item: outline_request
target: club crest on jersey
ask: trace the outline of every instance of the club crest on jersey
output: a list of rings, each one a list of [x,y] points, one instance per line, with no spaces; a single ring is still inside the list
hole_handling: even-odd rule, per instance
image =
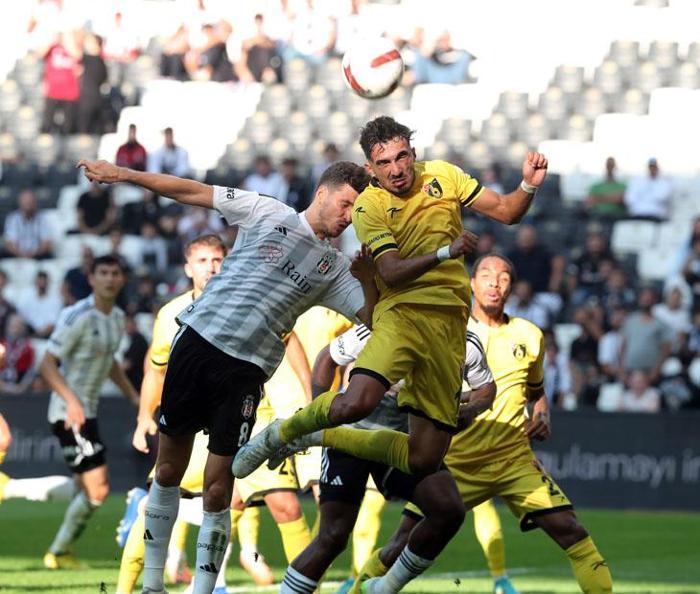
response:
[[[527,352],[525,344],[519,343],[521,344],[514,344],[512,347],[513,356],[518,360],[522,360],[526,356]]]
[[[259,245],[259,253],[261,258],[265,263],[270,264],[277,264],[281,258],[283,254],[283,250],[279,244],[271,243]]]
[[[319,273],[324,275],[329,272],[336,260],[336,256],[333,252],[329,252],[324,254],[322,258],[317,262],[316,268]]]
[[[442,198],[443,194],[443,190],[442,190],[441,186],[436,178],[433,178],[432,181],[424,185],[421,189],[425,192],[430,196],[434,198]]]
[[[241,411],[241,413],[244,419],[248,419],[252,417],[255,407],[255,399],[253,395],[247,395],[244,399]]]

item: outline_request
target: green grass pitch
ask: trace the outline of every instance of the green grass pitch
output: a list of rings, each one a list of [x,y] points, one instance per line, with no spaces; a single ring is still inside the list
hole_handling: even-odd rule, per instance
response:
[[[112,495],[96,514],[76,547],[76,554],[91,568],[83,571],[48,571],[43,568],[41,558],[61,520],[65,503],[35,503],[12,500],[0,504],[0,593],[5,594],[34,593],[97,594],[114,592],[121,551],[114,542],[114,530],[123,511],[123,495]],[[609,563],[615,582],[615,592],[626,593],[700,594],[700,514],[582,510],[579,515]],[[515,521],[504,508],[499,508],[505,533],[508,566],[514,583],[525,594],[575,593],[579,592],[564,554],[540,531],[521,535]],[[469,515],[463,528],[426,576],[412,584],[406,591],[436,594],[459,593],[490,593],[491,585],[480,549],[474,536],[472,519]],[[264,512],[259,547],[273,567],[277,578],[282,577],[285,565],[278,533],[268,514]],[[248,586],[247,577],[234,561],[235,554],[227,570],[230,592],[277,592],[278,588],[257,589]],[[330,593],[346,575],[349,559],[347,551],[330,571],[323,591]],[[385,509],[382,538],[386,537],[396,524],[401,508],[393,503]],[[191,530],[189,558],[194,559],[193,545],[197,530]],[[306,500],[307,519],[313,520],[313,506]],[[171,594],[183,589],[171,588]]]

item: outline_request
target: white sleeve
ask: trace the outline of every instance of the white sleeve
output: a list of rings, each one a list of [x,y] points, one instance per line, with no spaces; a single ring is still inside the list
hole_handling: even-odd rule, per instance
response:
[[[253,191],[248,191],[238,188],[214,186],[213,197],[213,206],[226,220],[229,225],[237,225],[244,229],[252,227],[258,221],[274,213],[292,209],[274,198],[263,196]]]
[[[355,326],[334,339],[330,345],[330,354],[333,360],[337,365],[342,366],[348,365],[356,360],[370,336],[372,332],[363,324]]]
[[[491,371],[488,365],[481,341],[475,333],[467,331],[467,355],[464,378],[470,390],[474,390],[494,381]]]
[[[350,265],[348,257],[342,256],[338,264],[341,268],[334,280],[320,300],[319,305],[322,305],[339,313],[351,320],[359,321],[357,318],[357,312],[363,308],[365,303],[364,293],[360,282],[352,276],[349,269]]]
[[[48,351],[57,358],[61,360],[68,356],[79,341],[83,333],[85,316],[76,317],[74,313],[69,309],[64,309],[61,313],[54,329],[49,339]]]

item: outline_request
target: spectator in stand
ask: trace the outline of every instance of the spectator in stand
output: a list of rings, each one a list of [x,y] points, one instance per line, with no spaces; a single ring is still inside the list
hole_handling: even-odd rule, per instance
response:
[[[682,334],[687,333],[691,326],[691,318],[690,311],[683,306],[683,295],[681,289],[677,286],[671,288],[666,292],[664,302],[656,304],[652,307],[652,314],[655,318],[663,323],[672,334],[672,349],[674,353],[679,349]]]
[[[143,195],[141,200],[127,203],[121,208],[121,221],[120,225],[125,234],[138,235],[141,233],[141,227],[143,223],[149,223],[155,226],[160,234],[159,222],[164,210],[161,205],[159,197],[151,191],[144,191]]]
[[[673,336],[665,324],[655,318],[652,314],[652,309],[656,301],[656,295],[653,289],[645,287],[640,290],[638,298],[638,309],[628,316],[622,328],[623,341],[622,346],[622,373],[626,375],[630,372],[640,370],[647,372],[651,383],[655,383],[659,380],[661,366],[665,360],[670,355]]]
[[[102,92],[102,87],[108,80],[107,68],[102,55],[102,39],[95,34],[87,33],[84,38],[82,61],[82,73],[80,81],[80,97],[78,103],[78,129],[80,133],[97,135],[105,132],[104,112],[105,104]]]
[[[682,273],[691,290],[693,298],[692,309],[695,312],[700,310],[700,237],[694,237],[691,247],[691,251],[686,260],[682,269]]]
[[[545,350],[544,365],[544,391],[552,406],[556,405],[567,408],[567,399],[572,391],[571,376],[568,357],[560,349],[553,332],[545,330],[544,335]]]
[[[145,337],[139,331],[134,316],[127,313],[125,325],[125,337],[127,341],[126,349],[123,353],[121,360],[121,366],[133,386],[139,391],[144,375],[144,362],[148,349],[148,343]]]
[[[190,49],[188,37],[187,27],[183,24],[167,39],[163,47],[160,64],[160,76],[167,78],[171,78],[182,81],[188,80],[189,76],[185,67],[185,56]]]
[[[76,130],[78,102],[80,95],[80,87],[79,80],[82,54],[79,34],[74,32],[62,32],[45,51],[41,52],[44,60],[44,70],[43,87],[45,102],[41,131],[47,133],[73,134]]]
[[[34,193],[29,187],[20,191],[17,201],[18,209],[10,213],[5,221],[3,255],[7,257],[15,257],[41,259],[53,257],[53,229],[44,212],[39,209]]]
[[[664,362],[661,372],[662,376],[659,384],[659,388],[665,408],[675,411],[688,406],[694,400],[697,389],[693,386],[689,376],[688,371],[679,358],[671,357]]]
[[[162,278],[167,270],[168,262],[168,254],[167,245],[164,239],[158,235],[157,227],[152,223],[145,221],[141,227],[142,246],[141,253],[141,267],[147,269],[149,274],[158,279]]]
[[[483,170],[480,180],[484,186],[500,194],[505,194],[506,192],[502,183],[502,168],[500,164],[495,162]]]
[[[240,80],[244,82],[263,82],[270,84],[281,81],[282,77],[282,62],[277,49],[277,43],[267,33],[265,29],[264,18],[263,14],[256,14],[254,18],[256,33],[242,42],[240,58],[236,62],[235,69]]]
[[[246,190],[253,191],[280,199],[284,189],[284,180],[281,174],[273,168],[272,162],[269,156],[263,154],[255,157],[254,164],[254,172],[247,176],[244,180],[242,186]]]
[[[26,392],[30,386],[34,376],[35,351],[28,336],[28,330],[25,322],[19,314],[15,313],[8,316],[3,337],[0,341],[5,350],[4,365],[0,371],[0,392],[15,394],[20,394]]]
[[[4,294],[5,289],[8,283],[8,277],[6,272],[2,269],[0,269],[0,332],[4,336],[4,331],[8,319],[10,315],[16,312],[15,306],[7,300]]]
[[[210,234],[217,234],[221,232],[224,226],[221,222],[222,219],[212,210],[192,206],[187,208],[184,214],[177,223],[177,235],[183,244],[201,235]],[[180,256],[182,251],[180,247]]]
[[[27,323],[32,335],[39,338],[48,338],[53,330],[63,305],[62,301],[58,295],[49,291],[49,278],[47,272],[39,271],[36,275],[33,287],[27,287],[18,302],[18,309],[20,314]]]
[[[633,286],[630,285],[628,276],[621,266],[614,266],[607,275],[604,289],[602,293],[601,302],[608,320],[615,309],[620,308],[630,311],[636,307],[637,301],[637,295]]]
[[[692,325],[685,340],[685,344],[682,348],[682,353],[685,364],[690,365],[692,359],[700,354],[700,310],[693,311],[692,321]]]
[[[146,313],[155,314],[158,307],[155,284],[154,279],[147,275],[143,275],[137,278],[136,293],[129,301],[128,308],[128,313],[132,314],[141,313]]]
[[[125,76],[128,65],[138,57],[140,50],[138,40],[133,28],[124,24],[123,14],[117,10],[114,15],[114,19],[110,27],[102,31],[104,42],[104,57],[107,62],[112,75],[110,78],[113,85],[118,86],[124,81]]]
[[[140,171],[145,171],[147,166],[147,153],[145,147],[138,142],[136,137],[137,129],[135,124],[129,124],[127,142],[123,144],[118,148],[115,161],[117,166],[130,168]]]
[[[416,56],[413,62],[414,84],[432,83],[457,84],[467,82],[469,74],[468,70],[473,57],[465,50],[455,48],[452,43],[451,36],[448,31],[443,31],[435,40],[433,45],[424,46]]]
[[[329,166],[338,161],[340,154],[337,146],[333,143],[327,143],[323,150],[323,155],[321,161],[313,165],[311,174],[312,180],[312,184],[316,186],[321,176]]]
[[[580,403],[587,405],[595,405],[602,380],[598,363],[598,345],[603,333],[603,320],[604,314],[602,309],[596,306],[584,306],[579,308],[574,312],[573,321],[580,327],[580,335],[571,343],[570,356],[570,364],[573,388]]]
[[[116,221],[117,212],[109,188],[96,182],[91,182],[89,189],[79,197],[77,204],[77,221],[78,227],[75,232],[83,234],[96,235],[104,235],[108,233]]]
[[[624,197],[625,206],[630,217],[655,221],[662,221],[668,219],[670,205],[673,194],[673,186],[670,179],[660,174],[657,159],[653,158],[648,161],[648,176],[634,178],[627,187]]]
[[[284,159],[281,164],[280,171],[283,181],[282,190],[278,199],[298,211],[301,212],[309,206],[312,190],[309,186],[307,179],[297,174],[298,162],[296,158],[290,157]]]
[[[605,164],[606,173],[604,178],[590,186],[585,203],[585,207],[588,214],[593,217],[600,217],[608,219],[617,219],[626,215],[625,198],[626,184],[618,179],[616,175],[616,160],[612,157],[607,157]]]
[[[568,268],[568,286],[572,304],[576,307],[582,304],[591,298],[602,298],[605,286],[605,273],[611,265],[616,265],[615,257],[610,250],[605,236],[597,231],[591,231],[586,235],[585,247],[582,253],[575,257]]]
[[[191,49],[186,56],[185,65],[192,80],[203,80],[219,82],[226,82],[235,80],[234,69],[227,52],[226,42],[230,29],[226,23],[215,25],[211,23],[204,23],[201,28],[203,36],[203,46]]]
[[[284,58],[287,63],[295,58],[301,58],[314,65],[323,64],[332,54],[336,40],[336,22],[318,4],[315,0],[306,0],[306,4],[301,6],[292,23],[291,39],[289,44],[285,49]]]
[[[148,158],[148,171],[150,172],[170,174],[179,177],[188,177],[190,174],[189,156],[187,151],[182,147],[176,144],[174,140],[174,133],[172,127],[167,127],[164,131],[164,145],[160,148],[154,151]]]
[[[335,53],[340,56],[344,55],[352,46],[356,39],[363,38],[379,37],[383,34],[386,23],[382,22],[382,19],[377,19],[376,14],[372,14],[372,10],[367,10],[369,4],[368,0],[350,0],[348,10],[343,11],[342,13],[337,15],[337,37],[335,47]]]
[[[520,317],[528,320],[543,330],[549,328],[550,324],[550,317],[548,308],[539,302],[532,289],[531,283],[525,279],[518,279],[515,284],[512,295],[508,300],[505,307],[505,311],[509,316],[516,317]]]
[[[693,245],[696,239],[700,239],[700,215],[693,220],[689,239],[681,247],[678,253],[674,259],[673,272],[681,272],[693,250]]]
[[[76,302],[89,296],[92,290],[88,280],[94,258],[94,254],[91,248],[86,245],[82,245],[81,250],[81,265],[68,270],[64,278],[62,289],[63,300],[67,305],[71,305]]]
[[[488,229],[478,232],[478,238],[476,248],[473,253],[465,254],[465,260],[469,267],[469,268],[481,257],[493,253],[498,252],[498,247],[496,242],[496,238],[493,232]]]
[[[616,410],[620,412],[651,413],[656,413],[660,411],[661,407],[661,397],[660,392],[656,388],[652,387],[649,374],[641,369],[630,372],[626,388],[620,395]]]
[[[598,343],[597,362],[600,369],[605,376],[607,381],[614,382],[621,376],[621,361],[623,334],[621,330],[625,322],[627,315],[627,311],[621,307],[615,307],[612,312],[609,318],[609,326],[608,330],[600,339]]]

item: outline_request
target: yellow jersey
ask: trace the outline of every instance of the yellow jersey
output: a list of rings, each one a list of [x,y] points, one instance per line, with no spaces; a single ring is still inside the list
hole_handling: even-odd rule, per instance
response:
[[[535,391],[542,388],[544,375],[544,338],[540,329],[525,319],[509,316],[506,323],[498,327],[490,327],[470,317],[468,330],[477,334],[484,348],[486,359],[497,385],[497,392],[492,408],[479,415],[468,428],[454,436],[445,461],[448,466],[478,465],[503,459],[530,450],[529,440],[524,434],[528,391]]]
[[[403,197],[396,196],[373,182],[358,196],[353,210],[352,219],[358,239],[372,249],[375,260],[388,251],[397,251],[402,258],[414,257],[434,252],[441,247],[448,245],[463,232],[461,206],[471,206],[483,191],[483,185],[456,166],[444,161],[423,161],[414,163],[415,181],[410,193]],[[445,260],[416,279],[399,287],[390,288],[377,277],[380,298],[374,313],[380,313],[399,303],[411,303],[437,305],[454,305],[470,307],[470,285],[463,258]]]
[[[193,290],[189,290],[171,300],[160,309],[156,317],[153,329],[153,335],[149,351],[150,355],[149,362],[152,367],[156,369],[161,369],[167,365],[172,341],[179,328],[175,317],[194,301]]]

